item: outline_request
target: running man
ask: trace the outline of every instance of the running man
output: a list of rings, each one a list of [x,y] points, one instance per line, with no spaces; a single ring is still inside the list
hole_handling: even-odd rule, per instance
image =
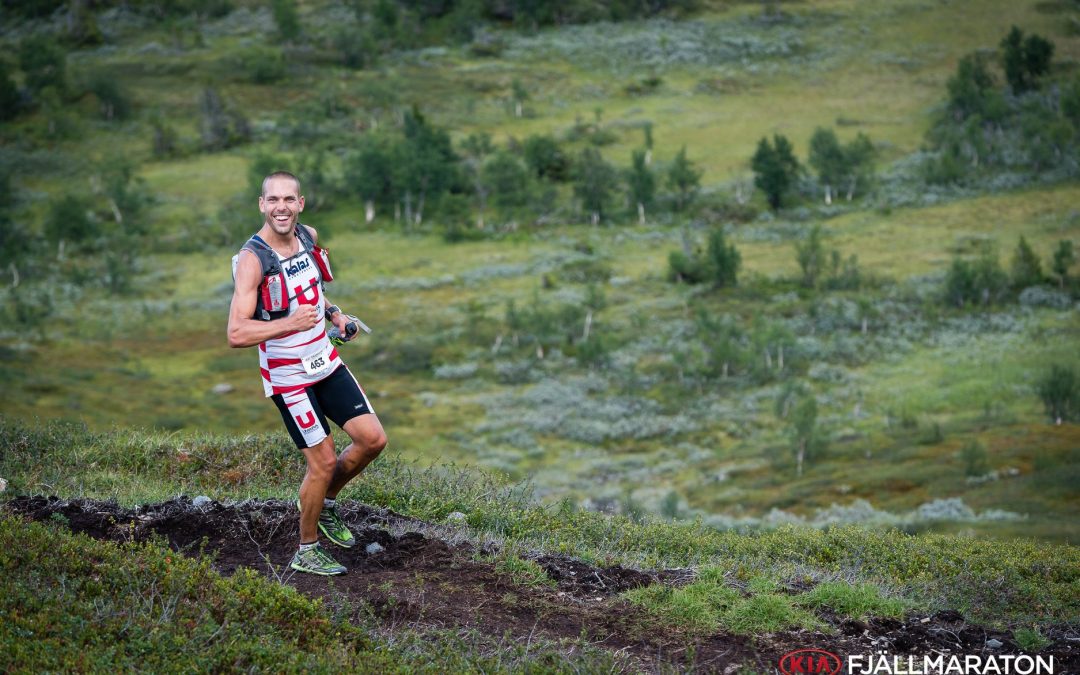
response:
[[[228,343],[233,348],[258,346],[265,395],[273,399],[294,442],[304,453],[308,468],[299,490],[300,546],[290,565],[295,570],[322,575],[338,575],[347,571],[318,544],[319,529],[333,543],[346,549],[355,545],[355,539],[336,512],[335,499],[344,486],[378,456],[388,442],[384,430],[366,396],[328,338],[323,319],[331,321],[344,337],[350,319],[326,298],[324,283],[333,280],[325,250],[317,246],[317,231],[297,222],[305,204],[298,178],[288,172],[275,172],[265,177],[258,203],[263,217],[262,227],[241,249],[235,261],[235,284],[228,322]],[[344,430],[352,441],[340,455],[336,454],[327,417]]]

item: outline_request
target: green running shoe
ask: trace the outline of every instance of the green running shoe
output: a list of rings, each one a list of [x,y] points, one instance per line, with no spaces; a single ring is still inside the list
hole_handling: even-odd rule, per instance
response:
[[[339,546],[346,548],[350,548],[354,546],[356,542],[354,536],[336,512],[336,508],[328,508],[324,507],[320,515],[318,525],[319,529],[334,543]],[[297,506],[300,510],[300,503],[297,499]]]
[[[347,569],[332,558],[317,544],[313,548],[303,551],[298,550],[291,563],[291,568],[297,571],[319,575],[328,576],[345,574]]]

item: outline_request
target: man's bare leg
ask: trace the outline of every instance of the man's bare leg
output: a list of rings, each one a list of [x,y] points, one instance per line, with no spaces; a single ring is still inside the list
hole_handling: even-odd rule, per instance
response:
[[[325,498],[334,499],[344,486],[363,471],[381,452],[387,444],[386,434],[377,416],[369,413],[350,419],[343,428],[353,442],[336,459],[336,463],[325,493]]]

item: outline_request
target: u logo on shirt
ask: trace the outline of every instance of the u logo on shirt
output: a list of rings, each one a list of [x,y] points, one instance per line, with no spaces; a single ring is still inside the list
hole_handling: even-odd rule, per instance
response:
[[[318,285],[314,283],[306,289],[300,285],[294,286],[294,293],[297,300],[298,304],[307,304],[314,305],[318,303],[319,299],[319,294]],[[309,299],[306,294],[309,289],[312,293],[312,297]]]

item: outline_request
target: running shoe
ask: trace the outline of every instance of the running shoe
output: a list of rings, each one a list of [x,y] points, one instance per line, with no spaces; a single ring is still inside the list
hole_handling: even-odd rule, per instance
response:
[[[291,568],[297,571],[319,575],[328,576],[345,574],[348,569],[331,558],[317,543],[316,546],[305,551],[298,550],[291,562]]]
[[[356,541],[352,533],[344,523],[336,511],[336,507],[332,508],[324,507],[320,515],[318,525],[319,529],[334,543],[339,546],[346,548],[350,548],[354,546]],[[300,510],[300,503],[297,499],[297,506]]]

